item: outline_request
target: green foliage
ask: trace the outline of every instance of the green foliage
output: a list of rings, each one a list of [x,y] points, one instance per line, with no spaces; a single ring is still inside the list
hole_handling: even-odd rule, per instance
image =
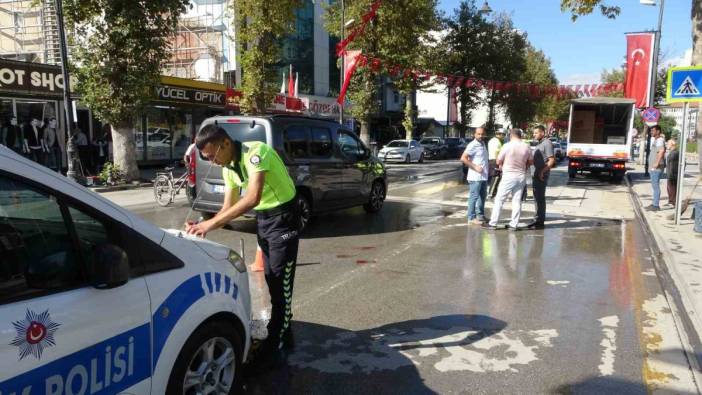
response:
[[[77,91],[82,95],[82,99],[99,118],[113,124],[130,123],[151,99],[158,83],[163,63],[169,56],[167,39],[172,35],[179,15],[186,10],[189,0],[158,0],[138,1],[116,0],[64,0],[64,11],[68,28],[76,34],[71,38],[74,44],[72,55],[76,65],[74,72],[79,81]]]
[[[539,120],[546,121],[555,119],[560,111],[556,105],[557,99],[548,96],[532,97],[529,92],[519,92],[513,91],[508,93],[505,99],[506,109],[509,114],[512,125],[520,125],[535,120]],[[551,66],[551,62],[542,51],[536,49],[529,45],[523,55],[525,60],[525,69],[517,79],[519,81],[532,83],[544,86],[548,86],[557,84],[557,80]]]
[[[570,12],[572,20],[575,21],[578,17],[590,14],[598,7],[601,13],[601,14],[610,19],[614,19],[619,15],[621,11],[620,7],[607,5],[603,0],[561,0],[561,10],[564,12]]]
[[[277,91],[277,74],[274,66],[280,61],[281,40],[294,30],[295,10],[301,6],[301,0],[231,0],[231,6],[235,12],[238,31],[237,41],[243,53],[241,60],[243,73],[242,89],[243,93],[242,107],[245,112],[252,113],[263,113],[272,101]]]
[[[437,0],[396,0],[383,2],[379,9],[376,17],[356,39],[349,45],[348,50],[361,50],[366,57],[382,59],[386,64],[398,64],[404,69],[416,70],[431,66],[430,45],[432,39],[429,33],[437,28],[439,19],[436,13]],[[358,68],[351,81],[347,98],[353,102],[352,115],[367,127],[371,115],[377,112],[380,102],[378,95],[378,87],[385,72],[381,70],[374,71],[372,67],[368,66]],[[359,23],[364,15],[369,11],[374,0],[346,0],[344,20],[353,20]],[[325,26],[332,35],[341,38],[341,12],[338,2],[326,8]],[[399,77],[394,81],[403,93],[408,94],[418,87],[410,78]],[[413,127],[414,117],[410,110],[404,123],[408,129]]]
[[[697,142],[688,142],[686,146],[686,152],[689,153],[693,153],[693,154],[697,153]]]
[[[106,185],[111,185],[120,184],[125,181],[125,175],[119,166],[110,162],[106,162],[98,176],[102,183]]]

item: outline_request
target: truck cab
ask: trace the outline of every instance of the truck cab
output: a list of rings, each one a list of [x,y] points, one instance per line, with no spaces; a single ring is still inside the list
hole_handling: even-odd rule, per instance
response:
[[[571,100],[568,135],[568,172],[571,179],[575,178],[578,173],[589,172],[596,175],[604,173],[609,174],[614,181],[621,181],[626,173],[626,163],[630,159],[632,136],[629,132],[633,128],[634,112],[634,100],[622,98],[604,97],[594,97]]]

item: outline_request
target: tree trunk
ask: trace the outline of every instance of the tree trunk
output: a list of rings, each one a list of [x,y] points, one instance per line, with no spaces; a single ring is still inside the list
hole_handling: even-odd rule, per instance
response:
[[[369,119],[362,119],[361,121],[360,136],[361,140],[369,146],[370,146],[370,124],[368,120]]]
[[[134,126],[132,121],[126,121],[125,122],[113,124],[112,132],[113,144],[113,149],[114,163],[123,171],[127,182],[135,181],[139,181],[140,173],[137,164],[136,145],[134,137]]]
[[[413,133],[415,124],[415,113],[414,108],[415,106],[414,93],[413,89],[406,94],[405,113],[404,111],[405,117],[403,121],[403,125],[405,129],[405,139],[410,141],[413,137]]]
[[[693,44],[692,65],[702,65],[702,0],[692,0],[692,34]],[[702,177],[702,116],[698,116],[697,120],[696,131],[697,150],[699,171]]]

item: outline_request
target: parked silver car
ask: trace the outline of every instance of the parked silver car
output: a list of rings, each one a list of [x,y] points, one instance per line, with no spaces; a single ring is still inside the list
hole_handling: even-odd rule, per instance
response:
[[[424,148],[417,141],[411,140],[393,140],[386,145],[379,151],[378,156],[380,160],[385,162],[390,161],[398,161],[408,163],[416,161],[421,164],[424,160]]]

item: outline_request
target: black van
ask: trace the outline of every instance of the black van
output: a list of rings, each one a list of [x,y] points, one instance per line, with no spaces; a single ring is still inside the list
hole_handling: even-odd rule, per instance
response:
[[[216,124],[227,132],[231,138],[242,142],[261,141],[273,146],[286,164],[297,189],[297,197],[301,210],[303,226],[307,224],[311,216],[322,212],[362,205],[368,213],[378,212],[382,207],[387,193],[387,180],[385,167],[355,134],[335,121],[291,115],[267,115],[263,116],[219,116],[206,119],[201,126]],[[190,169],[195,178],[196,192],[193,208],[208,218],[220,210],[224,195],[224,184],[221,167],[213,165],[196,152]]]

